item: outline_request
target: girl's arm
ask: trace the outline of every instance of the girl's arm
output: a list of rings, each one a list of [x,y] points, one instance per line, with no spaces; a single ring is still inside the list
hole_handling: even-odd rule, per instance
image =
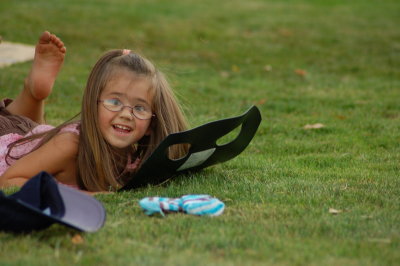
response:
[[[60,182],[72,185],[76,185],[76,160],[77,156],[79,139],[78,135],[66,131],[55,136],[41,147],[21,158],[8,168],[0,178],[0,187],[5,187],[16,186],[21,187],[27,181],[41,171],[45,171],[53,175]]]

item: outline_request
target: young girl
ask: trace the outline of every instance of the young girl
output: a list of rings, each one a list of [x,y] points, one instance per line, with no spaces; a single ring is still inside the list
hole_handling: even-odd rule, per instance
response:
[[[59,182],[77,187],[89,191],[105,191],[116,190],[127,182],[157,146],[168,134],[181,131],[186,129],[186,122],[174,95],[162,73],[155,68],[153,64],[146,59],[128,50],[113,50],[104,54],[95,65],[91,72],[87,82],[83,97],[80,121],[67,122],[55,128],[44,124],[44,101],[50,94],[55,80],[63,62],[66,50],[61,40],[48,32],[43,32],[36,47],[32,69],[25,82],[24,88],[14,101],[5,99],[0,104],[0,187],[21,186],[29,179],[41,171],[46,171],[53,175]],[[169,149],[169,158],[177,158],[185,154],[185,146]]]

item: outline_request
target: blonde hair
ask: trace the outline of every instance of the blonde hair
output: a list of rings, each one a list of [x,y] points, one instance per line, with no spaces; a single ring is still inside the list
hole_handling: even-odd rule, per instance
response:
[[[139,55],[125,50],[112,50],[105,53],[97,62],[90,73],[83,96],[77,161],[77,178],[80,188],[92,191],[101,191],[116,190],[125,184],[130,178],[134,178],[134,173],[126,170],[128,158],[140,158],[139,167],[150,155],[162,140],[169,134],[186,130],[187,126],[186,120],[174,94],[165,77],[150,61]],[[132,75],[139,75],[148,78],[151,82],[150,92],[153,97],[152,102],[152,110],[155,115],[150,123],[151,134],[142,138],[137,144],[133,143],[129,150],[123,152],[111,146],[102,135],[98,124],[98,101],[101,93],[106,85],[121,68],[132,71]],[[183,145],[169,149],[168,158],[178,158],[187,153],[187,147]],[[72,122],[68,122],[48,132],[36,148],[43,144],[59,132],[61,128]]]

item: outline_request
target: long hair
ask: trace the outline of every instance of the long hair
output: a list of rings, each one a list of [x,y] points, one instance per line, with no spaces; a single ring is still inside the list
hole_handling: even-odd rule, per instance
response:
[[[161,141],[169,134],[186,130],[187,126],[186,120],[174,94],[165,77],[150,61],[139,55],[131,52],[127,53],[122,50],[112,50],[105,53],[97,62],[90,73],[83,96],[82,104],[77,162],[77,179],[79,187],[90,191],[103,191],[116,190],[125,184],[135,174],[126,170],[128,158],[140,159],[139,167],[150,155]],[[149,91],[153,97],[152,104],[152,110],[155,115],[150,123],[151,134],[142,138],[138,143],[133,143],[130,148],[122,151],[111,146],[102,135],[99,127],[98,116],[98,100],[106,85],[121,68],[131,71],[133,75],[140,75],[148,78],[151,84]],[[188,146],[183,145],[169,149],[168,154],[169,158],[179,158],[185,154]],[[41,141],[36,148],[42,145],[59,132],[61,128],[72,122],[67,122],[44,135]],[[21,143],[27,140],[21,139]]]

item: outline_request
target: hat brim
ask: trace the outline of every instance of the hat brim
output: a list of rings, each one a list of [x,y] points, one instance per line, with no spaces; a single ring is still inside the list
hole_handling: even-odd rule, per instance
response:
[[[75,189],[62,184],[57,184],[61,196],[65,207],[65,214],[61,217],[52,217],[55,221],[66,225],[81,231],[90,232],[96,231],[101,228],[104,224],[106,216],[106,213],[102,204],[93,197],[85,194]]]

